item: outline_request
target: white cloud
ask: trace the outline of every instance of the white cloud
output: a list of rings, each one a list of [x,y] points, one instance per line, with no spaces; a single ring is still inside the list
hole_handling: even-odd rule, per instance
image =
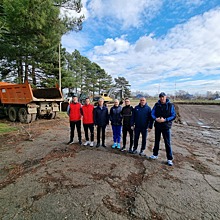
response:
[[[131,44],[123,38],[118,38],[114,39],[108,38],[103,46],[96,46],[94,49],[93,54],[90,58],[99,64],[111,74],[115,77],[124,75],[131,83],[136,86],[131,88],[140,90],[143,85],[158,79],[158,84],[170,77],[192,77],[200,72],[206,74],[219,74],[220,70],[220,29],[218,28],[220,21],[220,7],[198,16],[194,17],[184,24],[178,25],[172,29],[170,31],[167,35],[162,38],[157,39],[152,35],[140,37],[134,44]],[[198,84],[193,83],[195,87],[190,89],[196,89],[198,85],[202,83],[202,81],[198,81]],[[209,89],[204,84],[203,89]],[[213,90],[217,90],[216,86]],[[211,84],[208,85],[210,88]]]
[[[148,20],[156,16],[157,13],[159,9],[162,5],[162,1],[160,0],[134,0],[130,1],[126,0],[91,0],[88,6],[90,11],[91,11],[91,16],[101,19],[108,16],[119,21],[122,25],[124,28],[131,27],[137,27],[141,26],[144,22],[148,22]],[[142,16],[144,16],[144,21],[142,20]]]

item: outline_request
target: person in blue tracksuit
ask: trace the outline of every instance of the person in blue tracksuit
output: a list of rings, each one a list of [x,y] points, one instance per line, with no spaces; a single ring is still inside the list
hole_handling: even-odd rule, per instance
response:
[[[113,134],[113,138],[114,144],[113,142],[112,148],[116,148],[120,149],[121,132],[122,126],[122,116],[121,114],[122,108],[119,104],[119,100],[115,99],[114,101],[114,105],[110,110],[110,119],[112,127]]]
[[[134,136],[135,134],[134,141],[133,154],[137,154],[138,141],[141,133],[142,136],[142,142],[141,149],[139,154],[142,156],[145,156],[144,151],[146,147],[147,132],[149,131],[150,132],[152,128],[153,124],[153,121],[151,117],[151,108],[147,105],[146,100],[146,98],[142,97],[141,99],[140,97],[140,101],[139,105],[135,106],[134,110],[133,111],[131,122],[131,124],[134,130]]]
[[[161,136],[161,132],[164,140],[166,150],[167,162],[169,166],[173,165],[172,159],[173,161],[173,157],[171,145],[171,131],[172,121],[175,119],[176,115],[175,109],[173,104],[166,98],[166,94],[162,91],[159,95],[159,99],[157,103],[154,106],[151,114],[154,121],[155,119],[154,127],[155,125],[155,143],[153,151],[153,155],[148,158],[152,159],[156,159],[158,158],[159,146]]]

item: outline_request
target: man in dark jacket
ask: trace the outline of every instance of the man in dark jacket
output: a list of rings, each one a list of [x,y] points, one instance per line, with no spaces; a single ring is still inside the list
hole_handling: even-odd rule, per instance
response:
[[[173,104],[170,103],[169,99],[166,98],[166,94],[162,91],[159,95],[159,99],[160,99],[154,106],[152,110],[152,117],[155,122],[154,127],[155,125],[155,143],[153,151],[153,155],[148,158],[152,159],[156,159],[158,158],[159,146],[161,136],[161,132],[164,140],[166,150],[167,162],[169,166],[173,165],[172,159],[173,160],[172,150],[171,145],[170,130],[172,125],[172,121],[175,119],[176,115],[175,109]]]
[[[106,127],[109,123],[108,109],[105,105],[104,107],[104,99],[100,98],[98,102],[98,106],[94,109],[94,123],[96,127],[97,125],[97,143],[96,147],[99,147],[100,145],[100,134],[102,131],[102,147],[106,147],[105,142],[105,131]]]
[[[139,105],[135,106],[132,117],[131,125],[133,126],[135,134],[134,143],[133,154],[136,154],[137,152],[138,142],[140,134],[142,134],[142,144],[141,149],[139,154],[142,156],[145,156],[144,151],[146,147],[147,132],[149,131],[150,132],[152,128],[153,122],[152,118],[151,117],[151,108],[147,105],[146,100],[143,96],[141,99],[140,97],[140,101]]]
[[[129,98],[126,98],[125,101],[125,105],[122,109],[121,116],[122,114],[123,122],[123,130],[122,128],[123,134],[123,146],[121,150],[121,151],[125,151],[126,149],[126,141],[127,133],[129,133],[130,138],[130,142],[129,153],[132,153],[133,139],[133,130],[131,128],[131,120],[133,111],[133,107],[130,105],[130,101]]]

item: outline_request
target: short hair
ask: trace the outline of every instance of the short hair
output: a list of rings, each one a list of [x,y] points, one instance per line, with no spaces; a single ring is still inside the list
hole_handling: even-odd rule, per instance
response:
[[[124,100],[130,100],[127,96]]]
[[[99,98],[98,102],[99,101],[104,101],[104,99],[103,98]]]

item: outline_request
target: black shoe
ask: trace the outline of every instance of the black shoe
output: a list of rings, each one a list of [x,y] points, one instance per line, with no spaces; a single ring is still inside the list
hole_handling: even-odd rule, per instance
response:
[[[132,154],[137,154],[138,153],[136,149],[133,149]]]
[[[79,141],[79,145],[82,145],[82,143],[83,142]]]
[[[133,153],[132,149],[130,148],[128,152],[131,154]]]
[[[126,151],[126,147],[124,146],[119,150],[123,152]]]
[[[102,144],[102,147],[106,148],[106,145],[104,144]]]
[[[100,143],[97,143],[96,146],[97,148],[100,147]]]
[[[70,141],[66,144],[69,145],[70,145],[74,143],[74,141]]]

